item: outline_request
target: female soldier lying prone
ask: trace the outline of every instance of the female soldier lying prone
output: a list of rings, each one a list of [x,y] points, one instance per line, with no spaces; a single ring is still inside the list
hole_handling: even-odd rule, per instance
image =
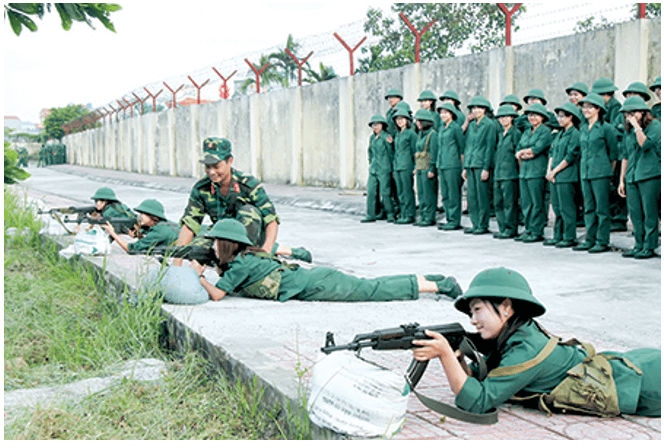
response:
[[[245,296],[257,298],[284,301],[291,299],[311,301],[372,301],[417,300],[421,292],[441,293],[455,299],[463,292],[454,278],[440,275],[423,276],[409,275],[386,276],[373,279],[360,278],[326,267],[316,267],[309,269],[296,265],[286,264],[252,245],[246,234],[245,227],[233,219],[224,219],[217,222],[205,237],[215,239],[213,247],[220,264],[220,277],[216,284],[209,283],[202,274],[206,267],[193,260],[192,266],[199,273],[201,284],[208,292],[212,300],[219,301],[228,294],[238,292]]]

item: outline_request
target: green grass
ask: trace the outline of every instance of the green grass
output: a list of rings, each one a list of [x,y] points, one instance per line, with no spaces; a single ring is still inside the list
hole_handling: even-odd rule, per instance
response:
[[[285,437],[271,414],[259,409],[261,393],[258,387],[247,388],[239,384],[230,384],[196,353],[170,354],[158,344],[163,328],[159,302],[144,301],[135,306],[118,302],[118,298],[107,295],[95,272],[79,263],[68,262],[57,255],[57,247],[42,241],[38,234],[39,226],[33,211],[24,209],[20,200],[6,188],[4,196],[5,260],[4,293],[4,332],[5,391],[66,383],[104,374],[112,366],[122,361],[150,357],[164,360],[167,366],[165,378],[156,384],[124,379],[104,394],[93,395],[80,403],[40,409],[17,416],[13,423],[5,426],[5,439],[260,439]],[[7,228],[18,227],[17,236],[8,236]]]

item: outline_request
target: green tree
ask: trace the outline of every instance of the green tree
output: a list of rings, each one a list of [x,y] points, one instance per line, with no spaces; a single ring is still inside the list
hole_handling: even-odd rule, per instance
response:
[[[114,24],[109,20],[110,14],[122,8],[117,4],[95,3],[9,3],[4,5],[5,18],[9,19],[10,25],[14,33],[19,36],[24,26],[34,32],[38,28],[33,18],[42,19],[46,12],[50,12],[53,4],[60,17],[63,30],[69,30],[74,21],[84,22],[94,29],[92,19],[98,20],[108,29],[115,32]]]
[[[55,139],[59,141],[64,137],[65,133],[63,126],[70,121],[85,115],[89,112],[83,105],[69,105],[63,108],[52,108],[48,116],[44,120],[44,133],[48,139]]]
[[[661,16],[661,3],[646,3],[646,18],[652,18]],[[635,17],[638,17],[639,9],[639,2],[633,5],[632,11],[633,11]]]
[[[284,50],[270,54],[268,57],[271,65],[269,69],[276,71],[281,79],[280,82],[284,88],[290,87],[290,82],[297,82],[298,76],[298,68],[297,64],[293,59],[286,51],[287,48],[299,61],[302,57],[297,53],[301,48],[300,44],[296,42],[290,33],[287,38],[286,46]]]
[[[436,21],[421,38],[421,59],[427,61],[436,60],[455,56],[456,52],[468,45],[473,53],[504,45],[506,18],[495,3],[396,3],[391,6],[392,13],[403,13],[419,33],[431,22]],[[361,50],[367,57],[359,59],[359,67],[356,72],[370,72],[403,66],[415,62],[415,36],[400,17],[384,17],[381,9],[369,8],[363,30],[380,39],[377,43]],[[521,6],[512,17],[513,27],[517,18],[526,10]]]
[[[303,81],[313,84],[319,82],[321,82],[337,78],[337,74],[335,72],[333,67],[329,67],[320,62],[319,69],[319,73],[315,70],[308,67],[308,63],[305,65],[304,70],[307,76]]]
[[[10,148],[10,143],[4,141],[4,184],[13,184],[26,179],[31,176],[30,174],[18,166],[18,153],[14,150]]]

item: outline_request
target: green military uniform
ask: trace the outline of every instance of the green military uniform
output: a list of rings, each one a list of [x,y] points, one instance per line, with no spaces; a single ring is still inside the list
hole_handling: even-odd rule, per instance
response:
[[[186,207],[182,217],[179,222],[180,226],[186,225],[196,236],[201,232],[201,224],[205,216],[209,216],[213,224],[223,218],[229,217],[238,219],[247,229],[249,237],[256,246],[260,246],[264,243],[266,226],[273,222],[280,222],[276,209],[257,178],[231,168],[231,184],[228,191],[225,195],[221,193],[218,185],[214,184],[207,175],[196,183],[193,187]],[[231,144],[227,139],[219,138],[206,138],[203,143],[205,158],[201,163],[216,163],[231,156]]]
[[[424,122],[431,123],[431,127],[419,133],[418,139],[416,143],[416,150],[415,155],[417,192],[419,205],[420,215],[415,225],[422,226],[430,226],[435,225],[436,217],[436,198],[437,196],[435,179],[428,176],[430,172],[432,154],[438,152],[438,136],[433,127],[433,113],[424,109],[419,109],[415,115],[415,119]]]
[[[584,218],[586,230],[586,241],[573,249],[578,250],[591,250],[597,246],[592,252],[608,250],[610,235],[610,208],[609,197],[611,182],[611,178],[613,174],[612,162],[618,159],[618,145],[615,128],[611,125],[598,120],[589,130],[587,126],[580,129],[580,163],[579,167],[582,191],[584,200]],[[597,95],[591,93],[583,101],[603,108],[603,100]]]
[[[177,241],[179,233],[176,223],[161,221],[150,228],[145,234],[143,238],[135,242],[128,244],[128,253],[144,251],[157,246],[170,245]]]
[[[524,234],[519,238],[524,242],[531,242],[542,241],[547,219],[545,207],[546,179],[546,173],[548,161],[548,153],[553,139],[550,128],[544,124],[549,119],[545,107],[538,103],[530,105],[525,114],[536,113],[543,117],[543,123],[535,131],[531,128],[523,133],[517,147],[517,151],[530,148],[535,156],[531,159],[522,159],[519,176],[521,205],[524,215],[524,221],[525,229]]]
[[[145,199],[139,206],[134,209],[138,212],[145,214],[159,220],[157,223],[148,229],[143,238],[136,242],[128,244],[128,253],[144,251],[157,246],[170,245],[176,242],[179,236],[179,230],[176,224],[168,221],[164,213],[163,205],[158,201],[154,199]]]
[[[646,137],[643,147],[638,144],[636,132],[632,129],[626,136],[622,159],[628,160],[625,183],[629,215],[632,221],[635,244],[633,250],[624,255],[639,258],[648,258],[654,256],[654,251],[658,246],[658,204],[661,197],[661,123],[657,120],[653,120],[646,128],[642,130]],[[626,99],[623,111],[647,110],[647,105],[641,100],[633,97]]]
[[[395,209],[392,199],[392,175],[394,156],[394,148],[393,144],[387,141],[389,135],[385,130],[387,123],[383,117],[379,115],[375,115],[368,124],[370,127],[375,123],[382,123],[384,126],[382,131],[378,134],[372,133],[369,139],[369,146],[367,151],[369,164],[369,174],[367,182],[367,214],[364,222],[376,221],[379,217],[375,214],[380,208],[381,202],[387,213],[388,222],[395,222]]]
[[[18,166],[21,167],[28,167],[28,153],[25,147],[20,147],[18,153]]]
[[[552,351],[541,360],[536,359],[544,350],[551,338],[540,329],[533,319],[545,313],[546,309],[533,295],[528,283],[522,275],[515,271],[504,268],[490,268],[482,271],[475,276],[466,292],[454,302],[454,306],[458,310],[470,316],[470,303],[476,298],[487,300],[496,306],[506,298],[511,299],[515,315],[509,319],[518,318],[525,321],[503,344],[487,357],[489,371],[486,379],[480,380],[474,377],[468,377],[456,397],[455,403],[459,408],[476,413],[485,413],[514,397],[523,397],[550,393],[568,376],[567,372],[580,364],[588,354],[576,345],[554,345]],[[656,417],[661,416],[661,350],[645,348],[622,353],[603,352],[612,370],[619,413]],[[579,395],[594,393],[592,381],[588,381]],[[597,403],[601,408],[610,397],[602,397]],[[593,404],[596,400],[590,399],[588,403]]]
[[[390,107],[386,113],[385,117],[387,124],[387,132],[390,136],[395,137],[398,131],[395,123],[393,119],[398,106],[393,106],[395,107]],[[390,89],[385,96],[386,101],[390,97],[396,97],[400,99],[398,105],[403,102],[403,94],[397,89]],[[399,106],[409,109],[408,104],[404,104]]]
[[[280,281],[276,298],[282,302],[291,299],[317,301],[371,301],[416,300],[419,296],[416,275],[389,276],[370,279],[359,278],[325,267],[318,267],[307,269],[294,265],[286,267],[279,261],[249,253],[245,255],[239,255],[231,262],[218,281],[216,287],[228,293],[240,293],[251,296],[245,288],[260,282],[275,271],[279,272]]]
[[[460,101],[457,93],[453,90],[449,90],[444,93],[438,98],[442,101],[448,100],[452,100],[455,107],[459,112],[455,120],[456,124],[457,123],[461,128],[465,122],[466,117],[464,113],[460,109],[461,102]]]
[[[127,225],[126,224],[114,226],[116,232],[120,234],[127,234],[129,230],[133,230],[140,222],[137,215],[131,211],[129,207],[119,201],[113,190],[107,187],[102,187],[97,190],[91,198],[96,201],[99,200],[108,202],[101,212],[102,216],[108,218],[130,218],[135,219],[135,224]]]
[[[568,346],[558,345],[544,361],[523,372],[507,376],[489,377],[482,382],[470,376],[465,382],[455,401],[458,407],[470,412],[484,413],[498,406],[515,396],[527,396],[535,394],[550,393],[567,375],[567,371],[584,361],[586,353],[576,346]],[[641,375],[621,359],[611,359],[609,362],[613,370],[613,376],[617,390],[620,413],[647,416],[659,416],[661,412],[661,351],[653,349],[637,349],[626,353],[606,352],[605,355],[627,358],[645,374]],[[542,350],[549,340],[549,336],[541,332],[532,321],[520,327],[507,341],[498,368],[515,366],[535,358]]]
[[[466,131],[466,145],[464,153],[464,163],[463,167],[466,171],[468,210],[472,225],[472,229],[466,229],[467,233],[483,234],[488,232],[490,208],[490,198],[491,178],[481,181],[482,170],[491,171],[497,140],[495,121],[485,116],[480,121],[476,119],[470,122]],[[482,97],[476,97],[469,103],[468,107],[480,106],[485,108],[487,112],[491,109],[490,103]]]
[[[443,205],[445,210],[446,224],[438,226],[442,230],[453,230],[461,228],[461,194],[463,179],[461,175],[462,169],[461,159],[465,150],[465,136],[455,117],[460,113],[452,103],[444,103],[438,110],[445,109],[451,112],[453,119],[447,126],[443,121],[438,133],[438,144],[432,153],[431,164],[431,171],[437,171]]]
[[[433,114],[432,115],[434,125],[434,129],[438,132],[442,124],[442,120],[436,112],[436,103],[437,99],[433,92],[429,90],[424,90],[420,95],[416,101],[421,101],[428,100],[432,101],[431,109],[426,109]]]
[[[38,163],[37,165],[38,167],[45,166],[46,164],[46,154],[44,145],[43,144],[40,148],[39,153]]]
[[[574,125],[568,129],[559,131],[556,135],[551,147],[551,169],[555,169],[562,161],[566,161],[568,166],[556,174],[551,190],[551,202],[555,216],[553,240],[558,247],[569,247],[576,244],[576,221],[575,186],[579,180],[579,155],[580,147],[578,130]],[[564,106],[555,110],[572,114],[577,107],[570,102]]]
[[[522,134],[513,123],[506,132],[500,132],[496,150],[494,164],[494,207],[499,228],[499,232],[495,237],[499,239],[512,238],[516,236],[518,231],[518,190],[519,168],[515,153]],[[496,117],[509,116],[517,117],[517,112],[510,106],[501,106],[498,110]]]
[[[661,121],[661,102],[654,104],[651,109],[651,113],[653,117],[660,121]],[[649,90],[653,91],[651,92],[656,92],[656,89],[661,89],[661,76],[658,76],[653,83],[649,86]]]
[[[394,171],[394,175],[400,211],[400,218],[395,222],[398,224],[406,224],[414,222],[415,218],[415,195],[413,187],[415,162],[414,156],[416,148],[417,134],[411,128],[407,128],[402,131],[398,132],[394,139],[394,147],[395,151],[393,167]],[[394,119],[401,116],[411,120],[410,115],[404,110],[395,112]]]

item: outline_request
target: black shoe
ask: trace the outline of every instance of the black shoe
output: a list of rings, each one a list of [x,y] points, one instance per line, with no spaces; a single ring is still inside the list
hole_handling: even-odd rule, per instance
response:
[[[396,220],[395,224],[403,225],[404,224],[410,224],[414,223],[415,220],[412,218],[400,218]]]
[[[490,233],[488,229],[484,228],[477,228],[479,229],[475,229],[473,232],[474,235],[481,235]]]
[[[573,247],[577,246],[578,243],[575,241],[565,241],[563,240],[555,245],[555,247],[560,248],[566,248]]]
[[[540,235],[538,236],[534,235],[530,235],[522,239],[523,244],[524,243],[532,243],[544,241],[544,237]]]
[[[610,247],[606,245],[598,244],[596,244],[588,250],[588,253],[601,253],[610,251]]]
[[[574,247],[573,248],[572,250],[577,251],[586,251],[593,247],[595,243],[591,243],[585,242],[581,244]]]
[[[517,236],[513,239],[516,241],[522,241],[528,237],[530,235],[524,232],[520,235]]]
[[[645,249],[635,254],[634,257],[636,259],[644,259],[653,258],[657,257],[657,254],[651,249]]]
[[[544,241],[543,245],[548,246],[553,246],[557,245],[560,241],[560,240],[553,239],[549,239]]]
[[[634,258],[636,254],[642,251],[643,250],[639,248],[635,248],[627,252],[622,253],[621,257],[622,256],[624,258]]]
[[[466,228],[463,230],[464,234],[470,234],[474,233],[475,229],[474,227],[469,227],[471,228]]]

